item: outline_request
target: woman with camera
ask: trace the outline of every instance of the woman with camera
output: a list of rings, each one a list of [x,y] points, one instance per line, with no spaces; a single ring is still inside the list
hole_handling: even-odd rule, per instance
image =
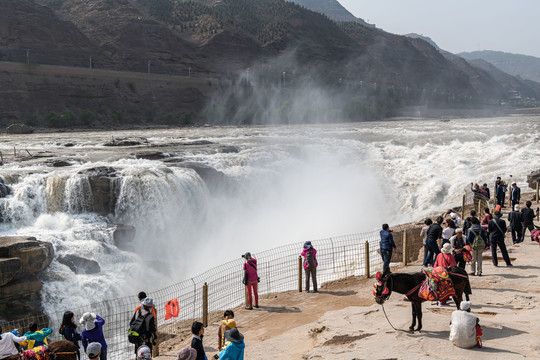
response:
[[[253,305],[252,292],[255,299],[255,308],[259,308],[258,301],[258,286],[259,278],[257,272],[257,260],[251,256],[252,255],[248,252],[242,256],[246,261],[243,266],[244,274],[244,278],[243,282],[246,286],[248,295],[249,306],[245,309],[249,310],[253,310]]]

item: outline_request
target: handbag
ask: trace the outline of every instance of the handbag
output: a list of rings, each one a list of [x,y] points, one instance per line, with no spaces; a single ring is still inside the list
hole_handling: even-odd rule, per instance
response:
[[[244,275],[242,281],[243,284],[246,285],[247,285],[248,280],[247,282],[248,276],[247,271],[244,271]]]

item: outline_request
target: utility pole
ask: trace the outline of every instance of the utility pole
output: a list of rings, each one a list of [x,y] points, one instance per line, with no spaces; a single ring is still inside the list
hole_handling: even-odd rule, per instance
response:
[[[148,60],[147,67],[148,65],[147,73],[150,74],[151,72],[151,60]]]

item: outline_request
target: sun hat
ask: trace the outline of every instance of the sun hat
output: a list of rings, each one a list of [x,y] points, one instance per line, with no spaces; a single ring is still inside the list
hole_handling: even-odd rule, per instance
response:
[[[147,345],[144,345],[140,347],[139,348],[137,351],[137,355],[138,359],[146,359],[144,360],[152,359],[152,353],[150,349]]]
[[[194,349],[188,346],[179,351],[177,356],[177,360],[195,360],[197,356],[197,351]]]
[[[445,243],[441,249],[441,252],[445,254],[450,254],[452,251],[452,247],[450,243]]]
[[[99,342],[91,342],[87,347],[87,354],[90,359],[93,359],[98,357],[101,351],[102,346],[101,345]]]
[[[145,307],[153,307],[154,305],[153,299],[149,297],[145,297],[141,302],[141,305]]]
[[[96,313],[87,312],[82,315],[82,316],[80,320],[80,324],[85,326],[85,329],[89,331],[95,329]]]
[[[460,304],[460,309],[464,311],[465,311],[469,310],[471,306],[471,302],[469,301],[462,301]]]
[[[244,340],[244,336],[241,334],[239,332],[237,328],[233,328],[233,329],[226,331],[224,335],[226,340],[237,343],[241,342]]]
[[[311,241],[306,241],[304,244],[304,249],[308,249],[313,247],[312,246]]]
[[[453,212],[450,214],[450,215],[452,219],[456,219],[457,218],[457,214]]]

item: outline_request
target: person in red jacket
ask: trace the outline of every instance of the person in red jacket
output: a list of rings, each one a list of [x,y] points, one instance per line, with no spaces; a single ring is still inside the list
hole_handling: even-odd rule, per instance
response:
[[[450,243],[445,243],[442,248],[440,253],[438,254],[435,262],[434,267],[443,267],[447,268],[453,266],[457,266],[456,260],[452,254],[452,247]]]

